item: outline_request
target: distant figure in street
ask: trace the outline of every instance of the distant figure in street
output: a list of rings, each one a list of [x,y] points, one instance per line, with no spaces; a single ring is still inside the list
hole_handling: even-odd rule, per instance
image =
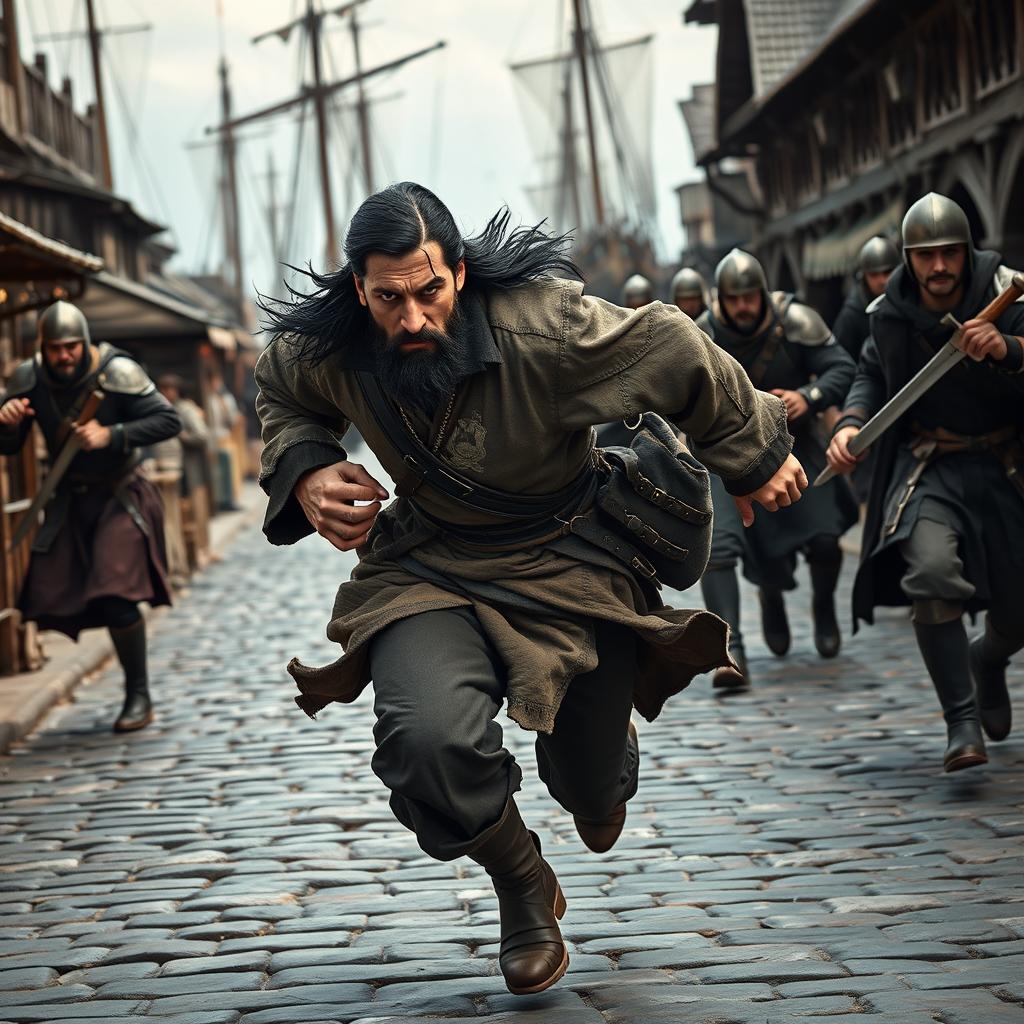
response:
[[[866,308],[884,292],[889,278],[901,261],[900,253],[891,241],[883,236],[874,236],[863,245],[859,254],[856,282],[847,296],[832,328],[838,342],[851,356],[855,362],[859,359],[862,348],[869,334],[869,315]]]
[[[182,423],[182,429],[174,440],[180,445],[179,467],[182,472],[182,493],[187,496],[195,493],[198,488],[205,485],[207,475],[206,466],[210,442],[210,433],[202,408],[184,395],[184,381],[176,374],[163,374],[156,381],[157,388],[177,412]],[[159,451],[160,445],[155,446]]]
[[[872,449],[876,460],[862,544],[862,558],[853,593],[853,620],[872,623],[875,607],[910,604],[918,646],[944,712],[948,740],[943,762],[948,773],[988,761],[982,729],[993,740],[1003,740],[1011,729],[1011,707],[1004,674],[1010,658],[1024,646],[1024,484],[1024,302],[1017,301],[993,324],[975,317],[995,297],[1006,289],[1012,275],[997,252],[975,250],[965,212],[951,199],[931,192],[909,207],[903,222],[903,263],[893,274],[883,295],[871,305],[870,335],[827,454],[831,467],[843,474],[858,465],[848,446],[864,425],[951,339],[952,328],[940,321],[950,311],[965,327],[959,346],[970,356],[929,388]],[[984,633],[969,644],[962,615],[988,609]]]
[[[622,291],[622,305],[629,309],[638,309],[654,301],[654,291],[651,282],[641,274],[634,274],[625,281]]]
[[[833,600],[843,558],[838,540],[857,520],[857,507],[844,480],[808,492],[800,503],[745,530],[726,489],[716,477],[712,480],[715,514],[711,560],[701,583],[706,605],[732,626],[731,652],[739,670],[726,667],[716,673],[712,685],[723,690],[745,689],[751,685],[741,630],[737,564],[741,562],[745,576],[759,588],[763,633],[768,648],[779,657],[787,653],[792,642],[783,592],[797,587],[794,574],[798,552],[806,557],[811,577],[815,647],[823,658],[838,655],[841,639]],[[825,453],[812,428],[815,414],[841,402],[853,379],[856,366],[815,311],[785,292],[769,293],[762,265],[750,254],[734,248],[718,265],[715,277],[718,298],[696,324],[741,364],[755,386],[784,400],[794,441],[794,452],[804,466],[815,474],[825,466]]]
[[[145,621],[137,607],[143,600],[155,606],[171,604],[164,545],[162,504],[156,488],[138,473],[139,449],[177,435],[181,420],[135,360],[107,343],[92,344],[87,320],[74,305],[60,300],[45,311],[38,324],[39,354],[16,367],[0,403],[0,453],[16,454],[28,438],[33,420],[40,426],[52,464],[70,436],[81,445],[46,509],[45,520],[34,540],[30,565],[18,605],[27,619],[76,639],[82,629],[106,625],[125,675],[125,702],[113,730],[123,732],[144,728],[154,718],[148,683]],[[76,421],[89,396],[98,389],[104,396],[94,418],[80,424]]]
[[[673,278],[670,286],[671,300],[678,308],[692,319],[696,321],[707,308],[707,286],[702,276],[696,269],[685,267],[678,271]]]
[[[340,661],[320,669],[292,662],[301,708],[312,715],[333,701],[351,702],[373,679],[375,720],[373,770],[391,791],[391,809],[429,855],[444,862],[467,855],[486,869],[496,889],[501,921],[500,968],[510,992],[541,992],[562,977],[569,959],[558,925],[566,904],[556,877],[516,807],[522,774],[494,719],[505,699],[512,720],[536,733],[538,771],[553,797],[571,814],[583,844],[601,853],[617,842],[638,783],[639,749],[631,709],[650,719],[697,673],[728,662],[725,624],[705,612],[671,610],[662,603],[642,554],[626,533],[595,520],[595,487],[607,477],[595,461],[592,424],[652,409],[670,417],[752,520],[752,501],[772,510],[797,500],[806,480],[790,449],[782,401],[753,389],[741,368],[676,310],[656,302],[634,312],[583,294],[567,251],[571,241],[530,227],[510,229],[507,209],[496,214],[477,237],[463,237],[449,209],[428,189],[406,181],[371,196],[358,208],[345,238],[346,263],[334,273],[312,274],[312,294],[265,307],[273,337],[256,368],[264,439],[262,483],[270,498],[264,532],[273,543],[291,543],[315,531],[341,551],[358,550],[360,562],[338,592],[328,635],[346,649]],[[351,421],[397,484],[399,500],[381,510],[388,493],[363,467],[349,462],[340,440]]]
[[[210,396],[208,401],[209,415],[209,429],[215,445],[216,465],[217,470],[214,481],[215,500],[219,511],[238,511],[238,484],[241,478],[241,469],[239,463],[241,455],[235,442],[234,432],[235,426],[241,415],[237,402],[225,383],[219,371],[213,371],[209,376]]]

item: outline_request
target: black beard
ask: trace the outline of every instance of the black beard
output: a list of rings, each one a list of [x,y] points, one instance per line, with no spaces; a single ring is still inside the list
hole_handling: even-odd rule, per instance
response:
[[[371,320],[377,375],[383,388],[402,405],[412,405],[431,417],[442,401],[450,397],[461,379],[468,374],[465,320],[457,300],[443,332],[425,328],[415,335],[404,331],[390,338]],[[413,351],[405,354],[400,347],[405,342],[433,342],[433,351]]]

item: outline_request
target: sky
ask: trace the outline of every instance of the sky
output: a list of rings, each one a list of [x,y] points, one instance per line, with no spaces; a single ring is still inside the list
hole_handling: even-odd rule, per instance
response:
[[[113,33],[105,37],[106,90],[112,137],[115,191],[131,200],[141,213],[167,226],[177,253],[170,267],[186,274],[219,269],[223,249],[216,190],[216,152],[204,130],[219,120],[218,62],[222,46],[229,64],[236,116],[294,96],[299,79],[297,33],[286,43],[274,36],[254,46],[252,36],[284,25],[305,8],[304,0],[220,0],[222,23],[215,0],[96,0],[100,26],[128,28],[150,23],[150,31]],[[508,62],[543,56],[566,47],[567,0],[369,0],[362,8],[364,66],[374,66],[443,38],[447,47],[377,81],[371,89],[378,185],[388,180],[416,179],[437,192],[467,231],[478,229],[501,204],[507,203],[518,221],[535,217],[524,187],[538,179]],[[654,169],[663,257],[670,263],[683,244],[674,187],[699,178],[677,102],[689,96],[692,85],[713,79],[716,31],[682,24],[686,0],[591,0],[598,37],[605,43],[654,33]],[[291,189],[296,128],[290,117],[247,129],[239,153],[245,276],[250,287],[275,293],[281,275],[273,259],[269,224],[269,162],[275,163],[277,199],[282,206]],[[18,0],[25,59],[40,49],[48,53],[52,86],[69,74],[80,111],[93,97],[87,47],[81,38],[40,41],[46,34],[80,32],[85,23],[84,0]],[[309,124],[293,209],[279,213],[279,231],[291,237],[290,259],[323,267],[325,237]],[[351,45],[344,21],[328,18],[328,80],[352,74]],[[351,146],[336,133],[331,145],[338,225],[343,228],[349,212],[345,182]],[[325,0],[330,9],[342,0]]]

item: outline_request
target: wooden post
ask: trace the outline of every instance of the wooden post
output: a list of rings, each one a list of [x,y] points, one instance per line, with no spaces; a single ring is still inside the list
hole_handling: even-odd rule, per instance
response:
[[[582,5],[582,0],[574,0],[575,29],[574,34],[576,54],[580,67],[581,81],[588,138],[596,222],[598,227],[603,227],[605,218],[598,160],[586,53],[587,39],[585,32]]]
[[[26,95],[23,66],[21,60],[15,0],[4,0],[2,6],[9,77],[14,94],[17,131],[23,135],[27,127],[27,116]]]
[[[328,137],[327,118],[322,70],[321,37],[321,15],[314,11],[312,0],[307,0],[307,21],[312,58],[314,81],[314,104],[317,123],[319,163],[325,224],[327,234],[326,251],[327,262],[333,267],[338,264],[338,241],[334,217],[327,142]]]
[[[113,189],[112,167],[103,88],[100,43],[101,36],[96,24],[94,5],[94,0],[86,0],[86,6],[89,42],[94,84],[97,124],[97,137],[100,165],[100,181],[104,188],[109,191]]]

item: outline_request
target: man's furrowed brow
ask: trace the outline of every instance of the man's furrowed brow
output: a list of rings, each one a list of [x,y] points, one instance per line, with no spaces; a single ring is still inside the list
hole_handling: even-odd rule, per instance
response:
[[[386,281],[373,285],[371,290],[376,294],[381,293],[391,293],[398,292],[403,290],[403,284],[392,284]],[[439,275],[435,276],[423,284],[415,286],[415,291],[420,291],[445,284],[445,278]]]

